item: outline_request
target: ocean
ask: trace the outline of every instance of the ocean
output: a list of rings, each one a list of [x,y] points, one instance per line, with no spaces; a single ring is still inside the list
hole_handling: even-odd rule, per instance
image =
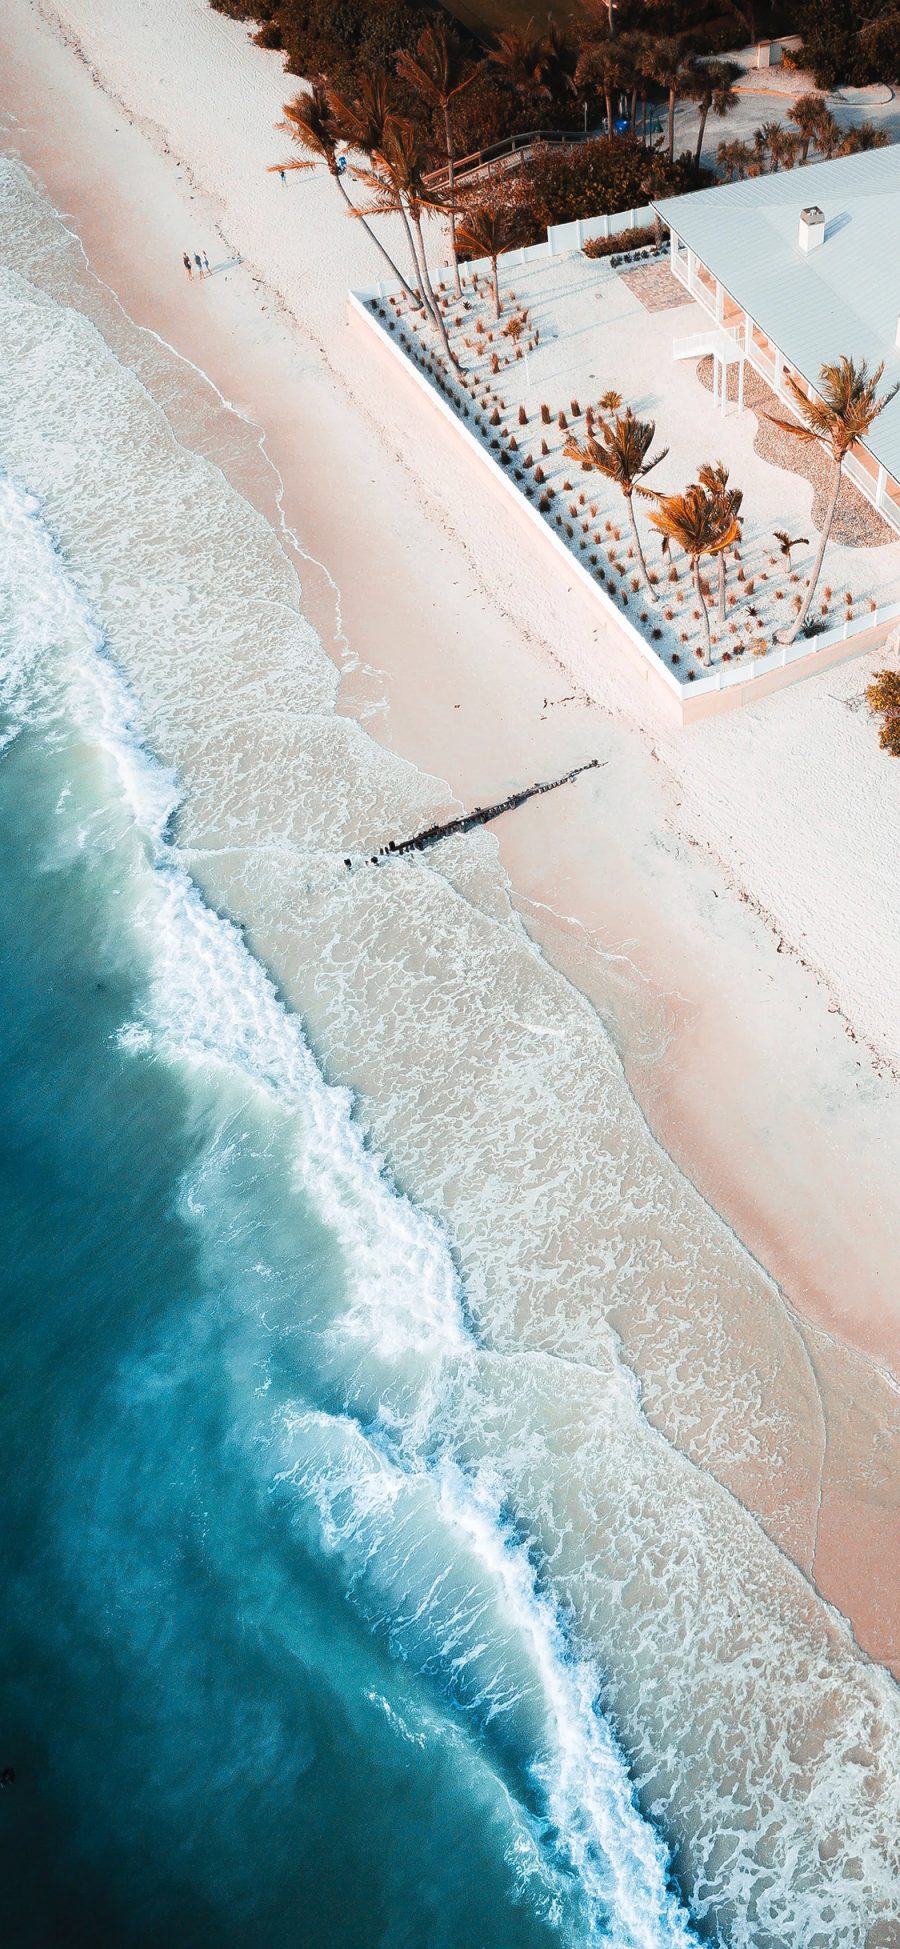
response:
[[[444,858],[347,875],[342,858],[429,819],[444,788],[390,757],[336,707],[337,673],[302,614],[302,538],[276,533],[230,479],[221,444],[233,438],[235,470],[266,467],[260,442],[90,280],[73,237],[15,163],[0,171],[0,462],[4,1047],[4,1423],[7,1456],[0,1758],[17,1776],[0,1800],[6,1914],[16,1944],[294,1942],[446,1949],[609,1943],[631,1949],[717,1940],[740,1949],[878,1949],[892,1923],[896,1690],[820,1601],[776,1533],[741,1506],[734,1471],[782,1465],[791,1436],[771,1373],[801,1385],[805,1356],[775,1288],[651,1140],[600,1019],[534,949],[512,908],[489,834],[451,843]],[[756,1411],[728,1416],[750,1387]]]

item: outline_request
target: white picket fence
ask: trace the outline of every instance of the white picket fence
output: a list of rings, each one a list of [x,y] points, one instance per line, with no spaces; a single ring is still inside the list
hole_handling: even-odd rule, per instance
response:
[[[596,216],[549,227],[544,242],[503,253],[501,261],[504,266],[522,265],[582,249],[586,242],[599,238],[612,238],[629,229],[649,227],[655,221],[655,212],[649,204],[641,207]],[[490,269],[490,259],[467,260],[460,271],[484,271]]]

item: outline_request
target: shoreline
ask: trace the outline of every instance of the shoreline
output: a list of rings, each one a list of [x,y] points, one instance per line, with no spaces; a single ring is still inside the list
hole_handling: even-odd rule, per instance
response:
[[[502,796],[533,773],[561,769],[601,750],[613,761],[604,784],[500,823],[494,836],[520,912],[541,948],[590,1000],[611,1033],[633,1092],[658,1141],[785,1291],[827,1366],[831,1341],[841,1376],[824,1387],[843,1462],[820,1520],[815,1579],[879,1656],[890,1656],[891,1586],[860,1592],[857,1582],[873,1552],[888,1552],[887,1527],[863,1489],[868,1460],[843,1427],[844,1369],[855,1348],[885,1368],[898,1357],[888,1285],[899,1242],[890,1197],[900,1153],[900,1114],[892,1081],[855,1048],[820,981],[759,917],[734,859],[729,874],[677,817],[686,780],[672,771],[668,731],[647,712],[641,686],[625,666],[605,671],[606,698],[580,700],[546,645],[556,628],[574,626],[562,587],[523,593],[517,616],[504,590],[484,586],[498,549],[515,550],[519,528],[497,516],[486,570],[450,523],[433,485],[410,470],[386,389],[380,413],[351,393],[310,340],[298,340],[265,286],[246,268],[187,292],[171,234],[186,216],[176,157],[157,154],[114,106],[60,45],[53,73],[28,74],[28,26],[24,4],[18,13],[20,146],[57,206],[73,216],[93,268],[135,322],[157,332],[260,428],[275,477],[255,479],[251,496],[302,536],[304,611],[343,672],[338,708],[394,752],[448,782],[454,807]],[[54,93],[79,96],[65,155],[56,154]],[[206,207],[200,226],[211,252],[216,213]],[[448,462],[449,499],[467,471]],[[688,767],[703,729],[682,737]],[[792,716],[810,693],[805,684],[793,693]]]

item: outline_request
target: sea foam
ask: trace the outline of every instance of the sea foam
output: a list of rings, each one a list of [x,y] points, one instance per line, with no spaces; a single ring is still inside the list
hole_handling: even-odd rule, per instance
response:
[[[561,1886],[578,1875],[585,1936],[625,1949],[686,1949],[692,1931],[671,1887],[662,1842],[637,1809],[623,1757],[599,1706],[597,1676],[574,1655],[555,1605],[537,1587],[533,1568],[490,1470],[466,1471],[433,1432],[446,1366],[462,1370],[477,1357],[448,1243],[437,1224],[400,1195],[354,1122],[350,1093],[325,1083],[301,1032],[235,928],[202,902],[167,835],[177,798],[174,780],[141,746],[135,705],[41,520],[38,501],[0,478],[0,532],[8,577],[5,636],[20,644],[19,656],[0,667],[0,699],[13,726],[75,725],[142,841],[128,894],[128,925],[147,976],[147,1011],[122,1029],[120,1045],[229,1090],[229,1122],[236,1088],[262,1101],[280,1126],[305,1195],[339,1245],[347,1271],[347,1304],[327,1329],[353,1415],[282,1411],[272,1435],[272,1490],[299,1496],[298,1522],[316,1525],[320,1547],[346,1563],[347,1596],[406,1662],[426,1671],[510,1781],[510,1792],[523,1791],[520,1871]],[[216,1227],[217,1208],[185,1187],[185,1207],[203,1226]]]

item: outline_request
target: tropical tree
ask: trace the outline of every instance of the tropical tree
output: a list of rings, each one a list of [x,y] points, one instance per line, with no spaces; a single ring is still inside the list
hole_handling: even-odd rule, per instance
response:
[[[696,70],[695,61],[680,38],[673,36],[656,40],[649,57],[649,77],[667,91],[668,109],[667,151],[670,161],[674,161],[675,127],[675,111],[678,100],[692,87]]]
[[[789,120],[793,123],[801,144],[801,163],[806,164],[808,160],[810,145],[814,143],[820,125],[825,104],[822,95],[809,92],[795,99],[788,112]]]
[[[488,65],[496,70],[498,77],[509,90],[530,107],[551,99],[551,90],[548,81],[553,64],[553,52],[544,36],[537,33],[532,18],[523,29],[510,28],[499,33],[487,57]]]
[[[704,557],[719,555],[734,544],[740,532],[737,517],[720,496],[698,482],[692,484],[681,494],[663,497],[650,517],[651,523],[662,535],[665,543],[674,543],[688,556],[704,627],[705,641],[704,663],[709,664],[711,657],[711,643],[709,617],[701,583],[700,564]]]
[[[877,418],[900,391],[900,380],[878,398],[878,389],[885,369],[882,361],[871,374],[866,360],[857,363],[844,355],[834,364],[824,364],[820,370],[817,392],[810,398],[792,374],[785,375],[800,421],[767,415],[775,426],[811,445],[818,445],[834,463],[832,489],[821,530],[819,545],[801,605],[789,629],[778,634],[778,641],[791,644],[803,626],[817,584],[834,517],[841,486],[844,459],[856,442],[864,438]]]
[[[643,580],[652,598],[654,593],[650,584],[633,505],[634,493],[649,495],[650,490],[640,487],[644,477],[666,457],[667,447],[652,455],[650,451],[655,435],[655,422],[638,419],[629,406],[612,420],[603,420],[594,432],[589,429],[583,442],[570,437],[563,449],[565,457],[595,470],[618,486],[624,497],[636,552]]]
[[[491,262],[495,319],[500,317],[500,303],[498,259],[502,253],[518,248],[526,242],[530,233],[525,216],[514,209],[501,205],[482,202],[467,206],[462,211],[457,229],[458,243],[475,257],[488,258]]]
[[[284,120],[275,126],[308,152],[303,158],[290,158],[282,164],[270,166],[269,173],[285,171],[308,171],[322,165],[327,169],[348,207],[348,213],[359,221],[384,261],[407,294],[419,306],[422,302],[420,290],[406,280],[382,243],[348,193],[343,177],[344,173],[338,166],[338,149],[342,136],[324,87],[314,86],[310,92],[284,105]]]
[[[779,544],[779,551],[790,567],[792,566],[792,550],[796,547],[809,545],[809,537],[791,537],[787,531],[774,531],[773,539]]]
[[[758,127],[753,133],[751,140],[751,151],[752,159],[749,173],[755,175],[766,173],[767,166],[771,160],[771,147],[773,140],[777,143],[780,127],[778,121],[772,120]]]
[[[428,25],[419,37],[415,52],[401,51],[397,59],[397,72],[414,90],[419,99],[442,118],[448,173],[448,202],[453,273],[456,293],[461,293],[456,248],[456,213],[454,205],[455,171],[455,149],[452,119],[452,104],[483,72],[485,61],[473,62],[466,57],[457,33],[443,20]]]
[[[364,169],[354,168],[354,175],[372,194],[371,214],[398,213],[416,238],[413,247],[427,307],[440,337],[447,359],[458,373],[460,368],[458,359],[450,344],[442,311],[431,281],[422,226],[426,212],[447,209],[446,196],[426,181],[426,157],[421,130],[405,119],[389,119],[384,130],[381,146],[372,150],[370,167]]]
[[[720,460],[716,464],[704,463],[698,471],[698,482],[712,496],[723,519],[732,516],[737,524],[736,540],[740,539],[741,527],[738,519],[744,495],[741,490],[729,487],[729,470]],[[718,614],[720,625],[724,626],[726,619],[726,549],[724,545],[716,553],[718,577]]]
[[[348,149],[366,157],[369,167],[367,171],[353,170],[354,177],[375,193],[375,202],[365,214],[397,213],[403,224],[417,282],[421,287],[420,302],[436,324],[436,310],[426,274],[423,279],[406,202],[399,193],[391,171],[383,160],[387,146],[398,123],[393,102],[389,77],[380,71],[364,77],[355,96],[351,98],[343,95],[332,85],[325,83],[325,91],[334,129]]]
[[[732,181],[747,175],[752,161],[752,153],[746,141],[737,139],[718,143],[717,151],[717,161],[727,181]]]
[[[879,733],[880,747],[900,758],[900,671],[884,669],[875,673],[866,690],[866,698],[871,710],[881,718]]]
[[[718,117],[725,117],[737,106],[739,98],[734,84],[741,71],[736,64],[725,61],[696,63],[690,92],[699,105],[699,127],[694,160],[695,169],[699,172],[707,119],[711,108]]]
[[[769,132],[769,152],[773,173],[777,173],[780,167],[791,169],[796,162],[799,146],[799,138],[779,123]]]
[[[888,131],[867,120],[847,130],[838,153],[845,155],[867,152],[886,146],[891,140]]]
[[[576,86],[581,89],[594,89],[604,97],[608,134],[612,136],[615,128],[614,95],[631,83],[632,71],[627,52],[619,41],[608,38],[587,43],[582,50],[576,69]]]

